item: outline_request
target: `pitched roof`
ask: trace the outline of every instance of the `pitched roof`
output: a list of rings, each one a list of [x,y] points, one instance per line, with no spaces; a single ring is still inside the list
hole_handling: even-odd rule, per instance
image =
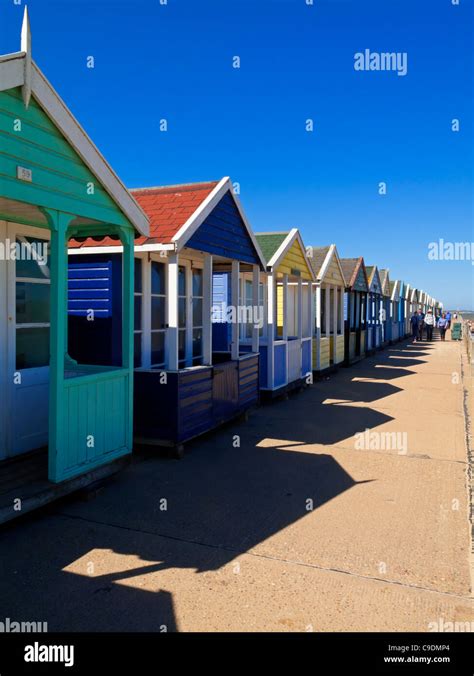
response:
[[[218,180],[210,182],[136,189],[130,190],[133,196],[148,216],[150,223],[150,238],[161,243],[170,243],[175,235],[218,184]]]
[[[320,277],[320,271],[330,249],[330,246],[326,246],[324,247],[312,247],[311,249],[312,255],[309,259],[315,276],[319,279]]]
[[[382,290],[384,295],[389,295],[390,291],[390,286],[389,269],[379,269],[379,275],[381,280]]]
[[[25,8],[22,28],[21,51],[0,56],[0,92],[21,86],[25,107],[27,107],[31,96],[46,113],[71,146],[139,233],[148,233],[148,222],[146,216],[110,166],[90,139],[52,86],[32,59],[31,50],[31,36],[27,9]]]
[[[281,245],[288,236],[290,232],[276,232],[274,233],[256,233],[255,236],[262,252],[266,262],[270,261]]]
[[[216,187],[219,182],[214,181],[200,183],[175,185],[133,189],[129,190],[148,217],[150,225],[150,232],[149,237],[141,237],[135,240],[135,246],[150,243],[170,244],[175,235]],[[120,246],[122,242],[106,238],[99,242],[89,238],[82,243],[69,242],[70,248],[97,246]]]
[[[349,287],[353,285],[357,276],[357,273],[362,260],[360,256],[359,258],[341,258],[340,261],[346,283]]]

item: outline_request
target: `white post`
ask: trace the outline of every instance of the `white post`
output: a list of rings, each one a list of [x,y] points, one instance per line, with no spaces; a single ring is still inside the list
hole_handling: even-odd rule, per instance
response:
[[[186,307],[186,314],[185,321],[186,325],[185,338],[185,364],[187,367],[192,366],[192,355],[193,345],[192,341],[193,333],[193,298],[192,283],[193,285],[191,262],[185,265],[185,293],[186,297],[185,301]]]
[[[168,324],[167,333],[167,369],[174,371],[178,370],[179,363],[178,356],[178,254],[173,253],[168,256],[167,273],[167,295],[166,299],[167,307]]]
[[[267,282],[267,378],[268,380],[267,385],[269,388],[273,388],[274,376],[274,351],[275,329],[275,273],[268,273]]]
[[[328,284],[325,288],[325,333],[328,340],[330,336],[330,309],[331,311],[330,304],[330,287]]]
[[[337,286],[334,286],[333,289],[333,358],[334,364],[336,363],[337,347],[337,335],[338,313],[338,299]]]
[[[316,286],[316,302],[315,306],[316,324],[316,334],[317,346],[316,355],[317,353],[316,366],[317,370],[320,370],[321,364],[321,287],[318,283]]]
[[[289,300],[288,279],[288,275],[284,273],[283,277],[282,290],[283,314],[282,312],[283,319],[282,337],[285,342],[288,338],[289,308]]]
[[[231,279],[231,304],[234,310],[234,320],[231,325],[231,359],[236,361],[239,357],[239,325],[238,321],[239,307],[239,278],[240,268],[239,261],[232,260]]]
[[[313,285],[311,281],[308,281],[308,296],[307,300],[308,304],[308,316],[307,337],[313,337],[314,317],[313,291]]]
[[[142,261],[142,346],[142,368],[150,368],[151,364],[151,265],[150,254],[146,253],[140,260]]]
[[[340,299],[339,310],[340,314],[339,321],[341,329],[341,335],[344,336],[344,291],[343,287],[340,287]]]
[[[259,265],[252,265],[252,293],[253,313],[260,313],[259,294],[260,274]],[[259,349],[259,327],[257,323],[254,323],[252,333],[252,352],[258,353]]]
[[[298,317],[297,334],[300,341],[302,340],[303,334],[303,292],[302,279],[301,276],[298,280],[297,301],[297,309]]]
[[[204,254],[203,281],[203,365],[212,365],[212,308],[213,290],[212,267],[212,256],[209,254]]]

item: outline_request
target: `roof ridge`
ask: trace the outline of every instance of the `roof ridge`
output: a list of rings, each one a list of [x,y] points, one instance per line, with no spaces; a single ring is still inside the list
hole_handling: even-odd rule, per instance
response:
[[[212,180],[210,181],[204,181],[192,183],[172,184],[168,185],[131,188],[128,190],[132,193],[139,192],[164,191],[166,190],[181,189],[197,189],[201,187],[213,185],[217,185],[220,181]]]

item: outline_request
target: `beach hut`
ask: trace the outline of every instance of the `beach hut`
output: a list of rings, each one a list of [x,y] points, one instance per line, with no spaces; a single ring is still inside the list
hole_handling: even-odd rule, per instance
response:
[[[135,440],[143,444],[172,446],[180,456],[185,442],[244,412],[257,403],[259,394],[259,275],[265,263],[229,177],[225,177],[219,181],[138,189],[131,192],[150,220],[150,235],[135,241],[135,408],[134,424]],[[120,243],[108,240],[97,245],[92,239],[70,249],[70,284],[75,290],[69,295],[70,330],[74,337],[74,356],[92,359],[104,352],[116,354],[120,347],[122,315],[116,301],[120,284],[120,267],[115,263]],[[76,281],[80,274],[92,279],[104,268],[110,269],[111,302],[106,315],[97,319],[95,325],[86,318],[91,303],[87,288]],[[243,274],[250,275],[251,313],[247,315],[241,292]],[[241,347],[241,326],[245,322],[251,343]]]
[[[400,338],[411,336],[412,332],[411,325],[412,308],[411,297],[412,288],[410,284],[404,282],[402,291],[403,295],[403,299],[400,300],[403,302],[404,310],[404,327],[401,328],[403,332],[400,336]]]
[[[266,260],[265,292],[265,332],[260,345],[260,388],[269,396],[279,395],[283,392],[301,385],[311,375],[312,369],[313,284],[315,277],[298,229],[285,232],[256,233],[256,238]]]
[[[389,321],[389,338],[391,345],[401,339],[400,331],[400,304],[403,302],[400,298],[400,290],[402,284],[400,280],[396,280],[390,283],[390,294]],[[403,329],[403,336],[404,334],[404,327]]]
[[[377,266],[366,266],[366,271],[368,279],[369,289],[367,309],[367,344],[366,351],[370,354],[381,348],[382,320],[383,301],[381,280]]]
[[[412,313],[417,311],[421,307],[420,304],[420,291],[413,287],[410,289],[410,293],[411,315]]]
[[[367,275],[363,257],[340,259],[341,266],[346,283],[345,302],[345,364],[348,365],[366,357],[366,336],[367,298],[369,289]]]
[[[381,269],[379,272],[381,282],[382,296],[381,327],[381,342],[384,347],[388,345],[391,339],[390,337],[391,333],[391,317],[390,313],[391,307],[391,293],[389,271],[388,269]]]
[[[308,247],[307,252],[316,280],[314,287],[315,291],[315,299],[313,333],[313,372],[320,374],[334,369],[344,362],[344,296],[346,284],[335,243],[325,247]]]
[[[0,250],[3,258],[0,268],[0,398],[0,460],[3,471],[0,522],[31,509],[111,471],[116,462],[132,451],[133,267],[133,242],[135,234],[147,235],[148,219],[31,58],[31,36],[28,17],[25,9],[20,52],[0,56]],[[107,234],[123,242],[123,282],[121,300],[123,310],[122,347],[119,363],[112,367],[93,366],[87,362],[77,363],[69,358],[66,305],[67,287],[67,241],[91,235],[98,239]],[[15,496],[22,504],[21,510],[15,511],[6,494],[13,483]],[[40,448],[46,449],[38,454],[29,453]],[[55,491],[51,484],[64,484]]]
[[[398,312],[399,334],[399,339],[402,340],[406,334],[405,330],[406,322],[406,295],[405,284],[403,280],[399,280],[399,297]]]

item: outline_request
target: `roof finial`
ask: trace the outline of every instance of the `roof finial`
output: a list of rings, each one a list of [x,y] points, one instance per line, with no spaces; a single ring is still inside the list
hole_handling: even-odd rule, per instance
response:
[[[21,51],[25,53],[24,72],[24,83],[22,89],[23,100],[26,108],[28,107],[31,96],[31,34],[29,18],[27,6],[25,6],[21,34]]]

